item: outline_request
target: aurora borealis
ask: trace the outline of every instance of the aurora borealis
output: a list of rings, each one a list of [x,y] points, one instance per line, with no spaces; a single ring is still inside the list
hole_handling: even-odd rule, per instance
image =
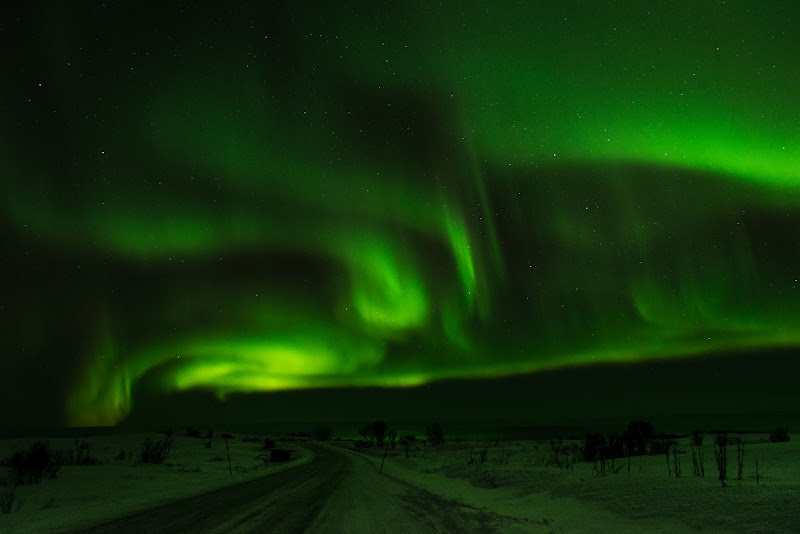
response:
[[[800,339],[800,90],[800,5],[792,2],[603,2],[502,6],[478,2],[410,7],[381,2],[341,6],[175,2],[157,12],[114,4],[23,6],[0,21],[4,78],[0,114],[0,223],[5,244],[1,368],[14,398],[45,388],[56,421],[72,425],[112,425],[135,410],[137,386],[166,394],[204,389],[220,395],[352,386],[408,387],[441,379],[504,376],[569,366],[701,357],[708,354],[798,347]]]

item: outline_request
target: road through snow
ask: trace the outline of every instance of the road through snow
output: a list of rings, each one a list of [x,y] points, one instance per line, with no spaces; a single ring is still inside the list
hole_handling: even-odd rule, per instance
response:
[[[496,516],[440,497],[377,472],[374,465],[357,453],[329,446],[309,445],[316,457],[310,463],[250,481],[149,509],[77,532],[94,533],[123,533],[138,532],[150,534],[170,532],[235,533],[257,532],[264,533],[358,533],[495,532]]]

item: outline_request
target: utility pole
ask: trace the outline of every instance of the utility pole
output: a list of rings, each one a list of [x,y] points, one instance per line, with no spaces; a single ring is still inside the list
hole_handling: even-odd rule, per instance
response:
[[[227,457],[229,465],[229,470],[231,477],[232,475],[232,470],[230,456],[228,442],[228,438],[232,438],[233,436],[227,433],[225,433],[221,436],[225,439],[226,447]]]
[[[388,443],[385,448],[385,449],[379,473],[382,473],[382,471],[387,453],[388,451]]]

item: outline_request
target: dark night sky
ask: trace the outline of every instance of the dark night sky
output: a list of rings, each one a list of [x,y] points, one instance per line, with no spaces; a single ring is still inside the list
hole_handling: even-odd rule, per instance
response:
[[[323,7],[290,3],[219,3],[166,2],[157,10],[113,3],[26,3],[0,8],[0,233],[3,237],[0,358],[2,419],[8,425],[113,425],[129,418],[192,417],[190,406],[221,414],[235,405],[239,418],[262,417],[269,405],[301,420],[349,413],[453,416],[463,410],[490,419],[500,412],[519,419],[628,413],[633,397],[638,413],[800,412],[800,397],[791,394],[800,338],[800,81],[800,5],[795,2],[574,2],[504,7],[482,2],[409,7],[380,2]]]

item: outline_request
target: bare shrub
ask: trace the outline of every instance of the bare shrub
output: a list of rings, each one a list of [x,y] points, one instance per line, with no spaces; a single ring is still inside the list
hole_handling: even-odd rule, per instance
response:
[[[690,446],[692,456],[693,472],[694,475],[704,477],[704,455],[702,447],[697,445],[697,441],[693,440]]]
[[[790,439],[787,428],[782,427],[778,427],[775,431],[770,434],[769,439],[770,443],[788,442]]]
[[[427,440],[431,445],[435,446],[440,445],[444,443],[444,437],[442,425],[438,422],[433,422],[426,426],[426,436]]]
[[[743,480],[743,471],[744,449],[744,444],[741,438],[736,438],[737,454],[737,480]]]
[[[545,466],[549,467],[552,466],[557,466],[561,471],[564,467],[565,460],[564,455],[563,438],[549,439],[549,454],[545,459]]]
[[[12,486],[39,483],[43,477],[48,478],[55,478],[64,462],[61,454],[56,454],[45,441],[35,441],[27,450],[15,452],[7,461],[10,471]]]
[[[599,433],[595,434],[587,433],[582,443],[583,456],[582,460],[585,462],[596,462],[603,455],[603,450],[606,446],[606,441],[603,435]]]
[[[672,454],[673,452],[673,471],[675,478],[680,478],[682,472],[681,467],[680,458],[678,455],[678,444],[673,442]]]
[[[716,433],[714,437],[715,457],[719,475],[719,479],[723,487],[727,486],[726,482],[727,474],[727,450],[728,438],[727,433]]]
[[[652,455],[668,454],[672,446],[672,440],[666,439],[651,439],[648,444],[649,450],[649,454]]]
[[[148,437],[143,441],[140,447],[140,460],[142,463],[161,464],[169,455],[174,439],[174,433],[170,428],[165,434],[164,439],[158,440],[154,440]]]
[[[671,451],[669,445],[665,450],[664,452],[666,460],[666,462],[668,470],[668,476],[671,477],[672,475],[670,460],[670,453]]]
[[[655,429],[653,424],[647,421],[631,421],[622,438],[627,441],[632,449],[631,455],[642,455],[647,454],[647,446],[648,442],[655,434]]]
[[[16,496],[16,487],[13,483],[8,487],[0,490],[0,513],[5,514],[11,513]]]
[[[385,438],[387,437],[388,427],[387,423],[384,421],[376,421],[366,424],[359,429],[359,433],[365,442],[367,442],[373,446],[383,447]]]
[[[403,451],[405,458],[409,458],[409,457],[413,451],[415,454],[418,447],[418,440],[412,435],[406,435],[399,440],[398,443]]]
[[[612,474],[619,474],[624,466],[624,464],[622,464],[616,465],[616,460],[615,458],[611,458],[609,469]]]
[[[75,465],[96,465],[99,463],[98,459],[91,454],[91,448],[88,442],[75,439],[74,442],[74,454],[72,458],[73,459],[72,463]]]
[[[569,462],[567,466],[570,472],[574,472],[574,468],[575,464],[579,461],[580,455],[580,446],[576,443],[572,443],[569,448]]]

